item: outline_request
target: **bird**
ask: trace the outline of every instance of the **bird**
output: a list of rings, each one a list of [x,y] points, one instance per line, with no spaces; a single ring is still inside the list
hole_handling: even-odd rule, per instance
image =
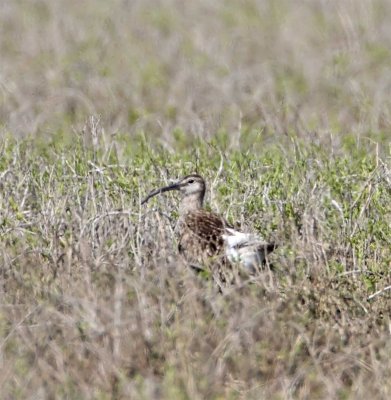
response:
[[[219,265],[219,273],[223,267],[237,263],[247,274],[252,275],[264,265],[268,255],[278,246],[274,243],[268,243],[255,234],[238,231],[221,216],[204,208],[204,201],[206,186],[204,178],[198,174],[190,174],[169,185],[153,190],[141,201],[141,205],[145,204],[154,196],[170,191],[180,191],[181,199],[179,206],[179,215],[175,229],[178,240],[178,252],[192,268],[198,271],[204,270],[205,266]],[[225,280],[223,279],[220,272],[220,280]]]

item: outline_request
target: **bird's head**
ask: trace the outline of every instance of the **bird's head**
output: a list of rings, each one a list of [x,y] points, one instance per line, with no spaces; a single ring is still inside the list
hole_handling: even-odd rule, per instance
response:
[[[174,183],[170,185],[154,190],[148,194],[141,204],[145,204],[148,200],[158,194],[170,191],[176,190],[181,192],[183,199],[190,198],[198,200],[201,206],[203,201],[205,193],[206,187],[204,179],[200,175],[196,174],[192,174],[184,177],[180,179]]]

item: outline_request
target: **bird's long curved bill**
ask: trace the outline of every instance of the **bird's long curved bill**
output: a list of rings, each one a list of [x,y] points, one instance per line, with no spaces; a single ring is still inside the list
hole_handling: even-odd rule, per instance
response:
[[[141,205],[142,205],[148,202],[150,198],[151,198],[157,195],[158,194],[166,192],[166,191],[177,190],[179,189],[179,185],[177,183],[161,188],[152,191],[142,200]]]

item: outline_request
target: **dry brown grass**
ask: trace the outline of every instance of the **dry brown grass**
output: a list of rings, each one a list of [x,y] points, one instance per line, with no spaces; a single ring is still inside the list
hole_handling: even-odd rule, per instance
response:
[[[3,142],[1,177],[1,219],[0,392],[2,398],[146,398],[150,399],[289,398],[388,398],[390,394],[390,292],[386,291],[369,301],[367,296],[390,285],[390,246],[388,218],[391,213],[388,200],[391,172],[381,160],[372,157],[328,159],[328,155],[316,149],[317,165],[309,167],[310,149],[301,148],[303,154],[271,163],[266,151],[260,158],[231,152],[231,161],[239,157],[240,162],[216,177],[210,196],[213,206],[221,206],[228,218],[240,221],[250,229],[257,227],[268,237],[273,236],[281,245],[274,257],[275,272],[266,271],[254,279],[237,284],[220,293],[210,280],[197,276],[178,260],[172,231],[175,203],[170,196],[155,201],[147,208],[140,208],[139,200],[152,186],[146,175],[165,180],[165,170],[158,164],[178,165],[177,156],[144,147],[140,156],[122,165],[112,152],[117,142],[104,145],[94,124],[96,145],[37,145],[30,142]],[[213,183],[211,172],[220,162],[221,152],[209,146],[198,145],[205,157],[198,169]],[[192,154],[180,155],[180,164],[186,167]],[[351,191],[340,191],[339,176]],[[247,161],[253,168],[240,169]],[[253,172],[264,171],[254,179]]]
[[[28,0],[16,2],[2,1],[0,17],[0,48],[2,56],[0,75],[1,95],[0,116],[7,129],[22,134],[67,129],[70,124],[83,123],[87,115],[100,114],[111,132],[136,132],[140,130],[164,137],[165,143],[172,143],[172,130],[179,127],[190,135],[210,136],[219,129],[225,129],[232,135],[241,127],[257,127],[272,136],[287,132],[297,132],[307,139],[343,132],[365,135],[389,130],[391,122],[389,92],[390,86],[391,6],[388,0],[338,1],[306,1],[299,5],[288,0],[270,1],[247,0],[234,2],[226,1],[139,0],[123,1]]]

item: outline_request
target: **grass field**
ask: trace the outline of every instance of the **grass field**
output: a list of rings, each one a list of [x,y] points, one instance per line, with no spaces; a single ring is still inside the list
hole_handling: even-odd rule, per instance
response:
[[[292,2],[288,0],[197,1],[163,0],[102,1],[24,0],[0,3],[0,399],[387,399],[391,398],[391,167],[390,162],[391,140],[391,5],[387,0]],[[177,194],[160,195],[142,207],[139,201],[153,188],[196,170],[207,179],[207,206],[243,228],[280,244],[272,257],[274,268],[219,292],[211,281],[196,275],[178,259],[173,229],[178,211]]]

